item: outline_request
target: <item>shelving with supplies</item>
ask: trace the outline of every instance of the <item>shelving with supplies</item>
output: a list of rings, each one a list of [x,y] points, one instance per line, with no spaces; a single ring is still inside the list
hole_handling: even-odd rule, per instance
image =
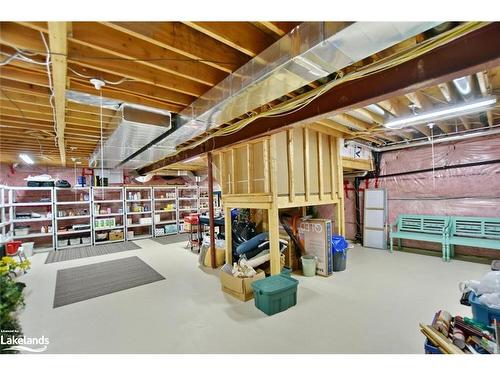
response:
[[[91,187],[85,187],[59,188],[55,187],[55,221],[57,229],[55,236],[55,240],[56,250],[59,250],[93,244],[92,221],[92,207],[91,209],[92,202]]]
[[[12,239],[13,235],[12,228],[12,216],[11,195],[11,191],[8,186],[0,185],[0,244],[8,242]]]
[[[95,245],[125,241],[125,196],[123,187],[92,187],[92,219],[93,227],[92,231],[93,237],[93,242]]]
[[[128,240],[142,238],[148,238],[152,237],[154,233],[153,226],[153,191],[151,187],[135,186],[125,186],[126,218],[126,239]]]
[[[166,186],[162,187],[153,187],[153,199],[154,215],[153,219],[154,225],[154,236],[159,237],[178,233],[177,220],[178,215],[177,210],[178,199],[177,198],[177,187],[173,186]]]
[[[9,199],[11,207],[10,224],[11,239],[15,240],[19,240],[24,243],[29,242],[33,242],[33,253],[51,250],[55,249],[54,234],[55,223],[54,216],[54,206],[55,198],[54,194],[55,190],[53,187],[30,187],[18,186],[16,187],[10,187],[10,195]]]

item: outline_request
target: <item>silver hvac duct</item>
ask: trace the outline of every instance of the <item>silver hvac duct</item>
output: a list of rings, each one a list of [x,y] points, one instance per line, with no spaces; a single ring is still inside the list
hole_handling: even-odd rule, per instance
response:
[[[127,104],[122,104],[119,109],[116,117],[113,121],[116,128],[108,139],[105,141],[102,154],[103,164],[103,168],[114,168],[121,162],[163,134],[171,128],[171,117],[170,112],[142,106]],[[90,159],[89,165],[92,167],[101,167],[101,148],[99,144]],[[130,161],[128,167],[131,168],[135,158]],[[136,163],[137,166],[145,164],[141,159],[140,163]]]
[[[176,146],[210,129],[225,123],[310,83],[333,73],[339,70],[440,24],[440,22],[357,22],[353,23],[325,22],[306,22],[301,24],[250,61],[230,75],[195,101],[179,114],[178,129],[157,144],[164,154],[159,157],[151,157],[150,162],[175,151]]]

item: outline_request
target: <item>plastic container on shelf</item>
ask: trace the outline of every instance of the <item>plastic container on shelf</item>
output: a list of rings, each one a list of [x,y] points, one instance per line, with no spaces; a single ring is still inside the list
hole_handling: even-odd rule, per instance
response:
[[[469,296],[469,301],[471,305],[473,319],[483,324],[488,325],[492,325],[494,319],[500,322],[500,309],[494,309],[482,304],[474,292],[471,292]]]
[[[298,280],[295,279],[289,276],[279,274],[255,281],[251,284],[253,291],[256,307],[268,315],[272,315],[286,310],[291,307],[295,306],[297,302],[297,290]]]
[[[69,241],[66,237],[65,239],[58,239],[57,243],[58,247],[61,247],[68,246]]]
[[[78,238],[70,238],[70,245],[78,245],[82,242],[81,241],[80,237],[76,237]]]

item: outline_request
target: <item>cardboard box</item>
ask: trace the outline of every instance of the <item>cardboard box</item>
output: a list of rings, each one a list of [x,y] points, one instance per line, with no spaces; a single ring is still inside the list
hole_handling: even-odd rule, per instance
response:
[[[299,229],[299,236],[302,243],[303,243],[306,254],[315,256],[318,258],[317,262],[316,273],[323,276],[330,276],[333,271],[332,246],[331,244],[332,232],[332,224],[331,220],[323,219],[309,219],[301,222]]]
[[[118,240],[122,240],[124,237],[123,231],[110,231],[109,234],[109,240],[113,240],[111,241]]]
[[[252,283],[257,280],[264,279],[265,275],[264,271],[258,269],[256,270],[257,274],[251,278],[240,278],[234,277],[230,274],[223,271],[220,272],[221,286],[223,291],[228,294],[244,302],[253,299],[253,290],[251,286]]]

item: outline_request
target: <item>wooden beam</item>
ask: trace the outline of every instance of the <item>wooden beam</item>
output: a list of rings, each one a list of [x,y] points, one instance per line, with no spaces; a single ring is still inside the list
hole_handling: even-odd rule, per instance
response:
[[[483,96],[485,96],[490,95],[491,91],[491,86],[489,80],[487,71],[482,71],[477,73],[476,72],[476,76],[480,91]],[[493,126],[493,117],[492,110],[490,109],[486,111],[487,116],[488,126],[491,127]]]
[[[318,132],[317,135],[317,146],[318,168],[318,173],[319,195],[319,199],[322,200],[324,199],[324,173],[323,152],[323,137],[322,133]]]
[[[372,160],[364,159],[356,159],[348,157],[342,157],[342,164],[343,168],[362,171],[372,171],[373,169],[373,164]]]
[[[234,148],[229,149],[230,161],[230,175],[229,173],[230,194],[235,194],[237,193],[235,171],[236,171],[235,164],[235,152]]]
[[[431,100],[420,91],[415,91],[414,93],[410,93],[406,94],[406,97],[419,108],[425,111],[430,111],[435,107]],[[436,125],[446,134],[451,131],[451,126],[440,121],[435,121]]]
[[[271,195],[272,199],[271,206],[268,210],[269,239],[269,243],[271,274],[276,275],[281,272],[281,266],[279,236],[279,212],[277,198],[278,194],[277,179],[278,174],[277,169],[277,153],[276,134],[270,136],[270,173]]]
[[[293,129],[287,129],[287,153],[288,179],[289,201],[294,203],[295,197],[295,169],[294,152],[293,133]]]
[[[250,193],[249,194],[253,192],[253,160],[252,145],[247,143],[246,148],[246,155],[247,161],[246,159],[247,175],[247,193]]]
[[[278,118],[268,117],[262,117],[257,119],[237,132],[227,136],[216,137],[198,146],[178,152],[139,170],[141,174],[149,172],[209,151],[226,147],[246,139],[255,138],[294,124],[306,122],[313,122],[326,117],[331,117],[338,113],[348,111],[410,92],[439,84],[470,73],[494,67],[500,65],[500,50],[496,48],[498,37],[500,33],[500,23],[489,23],[452,40],[441,46],[409,59],[397,65],[357,79],[338,85],[327,91],[302,107],[300,111],[291,112]],[[467,50],[468,54],[463,54],[463,50]]]
[[[331,198],[332,200],[338,198],[338,193],[336,183],[336,166],[335,162],[337,159],[336,152],[337,154],[336,140],[337,139],[332,136],[331,135],[328,139],[329,147],[329,157],[331,176],[330,174],[331,192]]]
[[[462,101],[460,94],[457,91],[449,82],[445,82],[438,85],[439,88],[443,96],[448,103],[456,103]],[[459,118],[466,130],[471,129],[471,125],[467,118],[464,116],[460,116],[457,118]]]
[[[310,147],[309,142],[309,131],[308,127],[304,127],[303,130],[304,153],[303,155],[304,163],[304,182],[305,200],[308,201],[310,196],[310,181],[309,158]]]
[[[264,184],[264,192],[269,193],[271,192],[270,181],[270,167],[269,146],[269,140],[270,139],[266,138],[263,141],[263,162]]]
[[[207,91],[211,84],[218,82],[219,78],[223,78],[225,74],[213,68],[209,68],[218,73],[206,79],[211,83],[204,82],[205,78],[197,80],[188,80],[185,76],[189,74],[199,77],[204,73],[193,69],[185,72],[174,74],[168,69],[162,66],[158,66],[150,62],[151,56],[148,48],[144,47],[143,52],[144,56],[134,57],[138,45],[127,45],[119,47],[125,43],[100,37],[102,34],[86,37],[84,32],[83,41],[71,38],[68,47],[68,62],[72,63],[72,68],[87,76],[97,76],[108,81],[116,82],[123,78],[132,79],[169,90],[169,94],[159,96],[160,98],[173,100],[174,102],[188,104],[196,97]],[[22,25],[7,22],[1,24],[0,42],[9,46],[36,51],[45,51],[38,31]],[[106,40],[105,46],[91,44]],[[123,88],[131,82],[125,82],[116,87]],[[84,71],[82,67],[95,70],[98,72]],[[201,64],[184,64],[184,66],[197,66]],[[137,61],[138,58],[143,58],[149,61]],[[119,50],[107,50],[113,46]],[[40,31],[47,32],[47,28],[41,28]],[[70,76],[75,77],[75,73],[69,73]],[[110,32],[116,32],[112,28]]]
[[[356,129],[360,131],[368,132],[373,131],[376,127],[370,124],[346,113],[342,113],[335,116],[334,115],[334,119],[338,119],[339,121],[347,123],[351,127]],[[377,134],[378,137],[384,139],[388,140],[392,142],[397,142],[401,140],[397,137],[393,136],[380,133],[381,134]]]
[[[281,37],[289,32],[298,25],[301,23],[299,22],[270,22],[264,21],[259,23],[277,35]]]
[[[212,86],[221,81],[226,75],[224,72],[204,64],[185,64],[185,56],[132,36],[126,33],[116,30],[105,23],[91,22],[74,22],[73,31],[69,40],[77,44],[90,47],[97,51],[125,59],[134,60],[137,64],[151,67],[190,80]],[[35,22],[21,22],[22,25],[42,32],[46,31],[46,27],[45,23]],[[100,53],[94,53],[91,57],[100,57]],[[106,34],[106,38],[101,37]],[[101,58],[105,58],[104,54]]]
[[[248,22],[183,22],[188,26],[225,44],[253,58],[274,42],[274,39],[269,36],[250,23]]]
[[[56,129],[56,133],[57,141],[60,153],[61,164],[65,167],[66,163],[65,138],[64,139],[65,123],[66,83],[67,73],[67,22],[48,22],[49,42],[51,56],[51,62],[54,100]]]
[[[248,61],[248,57],[230,47],[225,45],[210,37],[179,22],[111,22],[106,25],[161,47],[169,49],[195,61],[215,67],[225,72],[230,73],[238,68]]]

